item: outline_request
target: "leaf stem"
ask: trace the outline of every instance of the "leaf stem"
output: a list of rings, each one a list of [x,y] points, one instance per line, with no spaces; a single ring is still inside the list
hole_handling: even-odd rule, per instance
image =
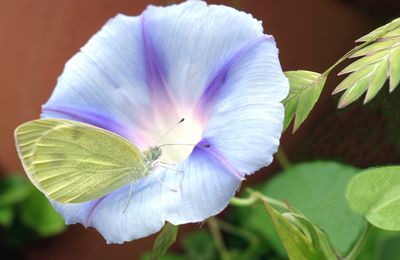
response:
[[[254,204],[257,200],[257,198],[253,196],[249,196],[248,198],[243,198],[235,197],[231,198],[230,203],[231,205],[241,207],[250,206]]]
[[[356,243],[347,257],[344,258],[344,260],[355,260],[358,255],[363,247],[368,237],[369,231],[370,231],[372,226],[368,223],[364,229],[362,233],[358,239]]]
[[[264,202],[266,202],[274,206],[278,207],[282,209],[288,210],[289,208],[287,204],[281,201],[267,196],[257,191],[253,190],[249,188],[249,189],[246,190],[253,196]]]
[[[282,169],[286,170],[286,169],[290,168],[291,164],[286,154],[282,148],[283,147],[279,147],[277,153],[276,152],[275,156],[278,162]]]
[[[231,205],[240,207],[244,207],[253,205],[259,201],[264,201],[274,206],[278,207],[282,209],[289,210],[289,206],[285,203],[281,201],[267,196],[259,192],[249,188],[245,189],[250,195],[249,197],[245,198],[239,198],[237,197],[231,198],[230,203]]]
[[[216,246],[219,252],[220,256],[222,260],[230,260],[230,257],[223,240],[222,234],[221,234],[217,220],[213,217],[209,217],[211,218],[208,218],[207,223],[209,227],[210,231]]]
[[[246,249],[242,258],[246,258],[244,259],[250,258],[250,257],[254,251],[255,252],[260,244],[260,241],[258,237],[252,233],[247,230],[233,225],[227,222],[225,222],[219,219],[217,219],[219,225],[221,229],[222,230],[233,235],[235,235],[244,239],[248,242],[249,245],[247,249]]]

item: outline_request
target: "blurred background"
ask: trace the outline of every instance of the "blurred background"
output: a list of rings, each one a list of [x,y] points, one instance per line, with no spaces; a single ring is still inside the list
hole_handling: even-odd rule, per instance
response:
[[[138,259],[143,252],[151,249],[155,236],[142,239],[121,245],[106,245],[102,237],[94,230],[77,225],[64,228],[62,222],[35,190],[28,185],[14,146],[13,131],[19,124],[39,117],[41,106],[48,98],[65,63],[107,20],[119,13],[138,16],[148,4],[165,5],[174,1],[121,0],[0,0],[0,169],[3,180],[0,184],[0,213],[1,237],[0,256],[13,256],[25,259],[128,259]],[[265,0],[234,0],[230,1],[206,1],[210,3],[229,5],[250,13],[258,19],[262,20],[266,33],[274,35],[280,50],[280,58],[284,70],[303,69],[322,72],[353,47],[356,39],[400,14],[399,0],[376,1],[372,0],[285,0],[281,1]],[[400,140],[396,132],[400,118],[387,117],[387,110],[396,105],[394,95],[389,97],[385,91],[368,106],[362,107],[357,103],[343,110],[336,110],[337,99],[330,94],[341,78],[331,77],[318,104],[307,121],[294,136],[288,130],[282,139],[283,147],[292,161],[303,161],[313,159],[334,159],[362,167],[398,161]],[[251,185],[279,171],[279,167],[274,164],[248,179],[245,185]],[[180,229],[179,238],[192,231],[200,229],[199,225],[187,225]],[[387,139],[389,131],[395,138]],[[179,241],[175,249],[180,250]]]

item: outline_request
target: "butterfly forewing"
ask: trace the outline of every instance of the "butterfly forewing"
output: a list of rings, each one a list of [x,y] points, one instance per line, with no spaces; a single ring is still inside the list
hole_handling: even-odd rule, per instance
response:
[[[138,149],[120,136],[99,128],[73,121],[57,119],[42,119],[26,123],[16,129],[16,138],[20,156],[28,175],[37,187],[43,191],[47,196],[57,201],[65,203],[77,203],[92,200],[107,194],[129,183],[142,177],[146,171],[141,153]]]

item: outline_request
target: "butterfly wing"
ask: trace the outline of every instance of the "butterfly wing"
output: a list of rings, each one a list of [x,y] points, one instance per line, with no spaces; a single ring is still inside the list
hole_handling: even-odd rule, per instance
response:
[[[92,126],[74,121],[58,119],[40,119],[23,124],[16,129],[15,134],[18,152],[27,174],[33,183],[44,193],[53,200],[64,203],[77,203],[92,200],[105,195],[127,184],[131,181],[141,178],[145,172],[145,168],[140,150],[121,137],[111,132]]]

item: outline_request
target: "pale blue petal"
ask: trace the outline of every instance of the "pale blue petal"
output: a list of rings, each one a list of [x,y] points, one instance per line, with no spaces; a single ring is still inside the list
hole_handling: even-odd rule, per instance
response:
[[[164,224],[164,220],[162,214],[163,209],[161,202],[162,186],[157,179],[155,174],[146,177],[139,182],[134,183],[132,189],[133,192],[130,203],[128,204],[130,189],[130,185],[124,187],[114,192],[99,199],[90,202],[75,204],[63,204],[52,201],[52,203],[57,211],[63,216],[68,224],[80,223],[88,227],[94,227],[101,233],[108,243],[121,243],[150,235],[160,230]]]
[[[110,130],[126,137],[137,145],[153,144],[146,138],[160,116],[176,122],[180,118],[175,109],[195,109],[195,113],[206,126],[201,143],[208,142],[212,147],[197,146],[188,159],[177,165],[177,170],[160,170],[134,184],[132,201],[124,214],[129,195],[129,185],[100,199],[80,204],[65,204],[52,202],[68,223],[79,223],[95,227],[109,243],[119,243],[146,236],[158,231],[166,221],[176,224],[202,221],[224,209],[246,173],[251,173],[270,163],[278,145],[283,122],[283,106],[279,103],[288,93],[288,83],[282,72],[273,38],[263,34],[261,23],[247,14],[222,6],[207,6],[203,1],[188,1],[182,4],[164,8],[150,7],[139,17],[128,17],[120,15],[108,22],[102,30],[93,37],[85,47],[68,62],[52,96],[43,109],[43,117],[61,117],[86,122]]]
[[[281,135],[284,113],[284,108],[280,102],[286,97],[289,87],[288,82],[282,71],[278,57],[278,51],[271,36],[260,42],[244,55],[231,64],[223,80],[220,84],[218,91],[209,96],[202,107],[208,106],[207,121],[206,128],[203,133],[203,137],[229,162],[241,173],[250,174],[261,168],[270,164],[279,144],[279,139]]]
[[[225,6],[209,5],[202,1],[188,1],[181,4],[167,7],[150,7],[142,14],[145,28],[154,47],[157,51],[158,60],[160,61],[170,93],[178,107],[190,108],[194,105],[220,69],[230,57],[242,49],[246,45],[263,36],[262,24],[250,15]]]
[[[226,207],[230,199],[236,191],[240,183],[239,179],[232,175],[230,171],[218,160],[209,154],[206,148],[196,147],[189,158],[177,166],[176,170],[159,170],[133,185],[133,191],[131,201],[125,213],[123,213],[128,204],[130,189],[129,185],[100,199],[86,203],[74,204],[63,204],[52,201],[56,209],[66,220],[68,224],[82,223],[86,226],[95,227],[109,243],[121,243],[153,234],[161,229],[165,220],[177,225],[179,224],[202,221],[208,217],[219,213]]]
[[[169,187],[176,188],[177,193],[165,187],[161,198],[164,208],[164,216],[166,220],[176,225],[193,222],[199,222],[222,211],[228,205],[230,197],[233,197],[241,181],[240,179],[235,176],[227,169],[223,163],[209,153],[208,148],[204,148],[198,145],[194,150],[188,159],[178,166],[178,170],[182,171],[182,173],[178,173],[171,170],[167,171],[162,182]]]
[[[109,129],[107,122],[100,126],[115,132],[132,133],[139,135],[151,128],[153,121],[151,99],[148,86],[148,76],[146,64],[147,60],[142,34],[141,17],[130,17],[119,15],[112,19],[97,33],[87,43],[72,59],[68,61],[62,74],[59,78],[55,89],[50,99],[43,107],[42,117],[62,117],[90,123],[96,120],[96,114],[100,115],[97,121],[101,122],[105,118],[111,118],[114,126],[122,126],[125,129],[116,130],[115,127]]]

